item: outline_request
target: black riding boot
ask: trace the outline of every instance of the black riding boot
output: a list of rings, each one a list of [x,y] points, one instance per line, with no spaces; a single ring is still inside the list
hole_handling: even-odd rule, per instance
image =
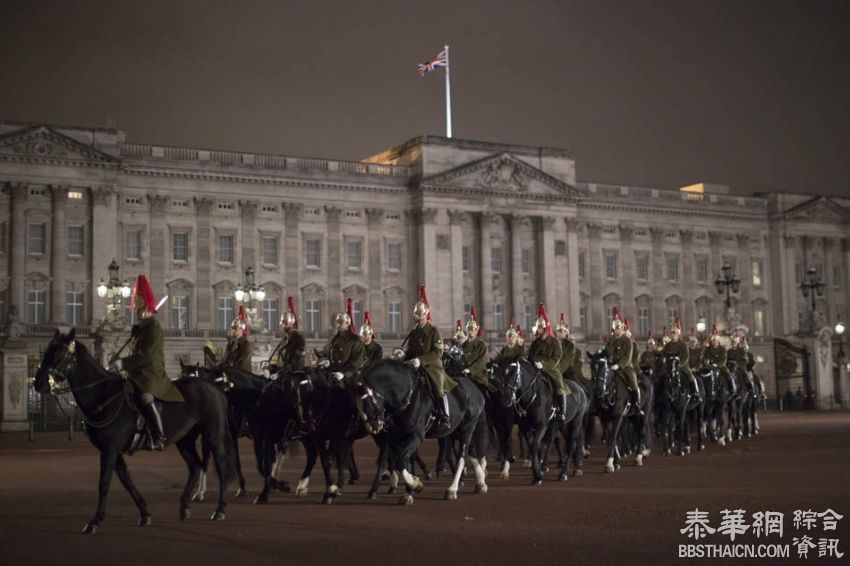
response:
[[[700,394],[696,376],[692,376],[691,384],[692,386],[692,396],[694,400],[698,403],[702,402]]]
[[[166,442],[163,432],[163,428],[161,416],[154,402],[142,405],[142,411],[151,434],[151,448],[154,450],[164,450]]]
[[[445,394],[437,400],[436,407],[438,413],[437,426],[439,430],[447,430],[451,429],[451,425],[448,399],[447,394]]]
[[[563,393],[556,396],[557,402],[557,406],[555,418],[560,422],[564,422],[566,419],[566,395],[567,394]]]
[[[638,386],[638,388],[630,390],[631,401],[634,405],[640,415],[644,415],[643,408],[642,410],[641,403],[640,390]]]

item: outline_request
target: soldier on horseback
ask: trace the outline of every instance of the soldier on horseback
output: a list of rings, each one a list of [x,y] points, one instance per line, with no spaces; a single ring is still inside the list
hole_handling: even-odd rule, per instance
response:
[[[158,409],[154,403],[155,399],[170,402],[183,402],[184,398],[165,373],[162,329],[154,316],[156,312],[156,302],[150,285],[145,275],[138,275],[131,301],[131,308],[134,309],[140,321],[131,328],[131,354],[126,357],[113,359],[109,365],[110,371],[125,372],[134,390],[141,398],[140,410],[146,421],[151,433],[152,449],[163,450],[166,442],[163,432],[162,420]]]
[[[471,307],[471,317],[466,326],[467,335],[467,339],[462,345],[463,351],[462,361],[464,368],[464,373],[469,376],[472,380],[484,390],[488,389],[487,373],[486,373],[488,358],[488,346],[480,336],[481,332],[476,313],[475,308]]]
[[[720,337],[716,325],[713,324],[709,340],[709,344],[703,351],[702,359],[704,364],[712,364],[718,367],[722,378],[729,384],[731,394],[734,396],[736,392],[736,384],[727,367],[727,349],[720,344]]]
[[[305,365],[305,357],[306,345],[304,337],[298,330],[297,315],[292,297],[288,297],[288,303],[289,311],[281,315],[280,326],[283,334],[281,339],[269,359],[268,366],[263,372],[265,377],[282,372],[291,372],[303,370]]]
[[[363,342],[364,348],[364,361],[363,368],[383,358],[383,348],[376,342],[376,338],[369,311],[365,311],[363,324],[360,327],[360,337]]]
[[[699,343],[695,328],[693,326],[689,338],[688,348],[689,352],[689,368],[692,373],[702,365],[702,359],[704,352],[704,348]]]
[[[249,328],[245,311],[244,306],[240,306],[237,317],[233,320],[230,330],[230,335],[225,350],[225,356],[221,366],[224,368],[236,368],[251,373],[252,371],[252,361],[253,347],[247,337],[249,332]]]
[[[352,299],[348,298],[346,311],[338,313],[335,319],[336,325],[336,331],[329,342],[320,354],[321,359],[318,364],[319,368],[326,369],[333,380],[349,390],[353,388],[355,376],[361,368],[365,361],[365,346],[352,326],[353,315],[352,310]]]
[[[630,399],[639,412],[641,405],[640,391],[635,370],[632,365],[632,341],[625,333],[625,325],[618,310],[615,306],[612,313],[612,328],[613,336],[608,342],[605,348],[605,353],[612,364],[609,369],[618,373],[625,379],[630,395]]]
[[[539,303],[538,316],[534,328],[535,338],[529,350],[529,358],[547,379],[556,399],[556,419],[562,422],[566,420],[566,397],[571,391],[564,382],[559,367],[562,353],[560,342],[555,337],[543,303]]]
[[[555,329],[556,336],[560,342],[562,350],[562,354],[559,364],[559,369],[564,379],[570,379],[577,380],[582,377],[581,361],[581,351],[576,345],[570,334],[569,326],[566,322],[564,313],[560,313],[559,323]]]
[[[728,353],[728,360],[736,362],[739,375],[741,376],[750,392],[754,394],[754,388],[752,370],[754,363],[754,358],[749,352],[745,337],[737,330],[732,340],[733,346]]]
[[[651,330],[650,329],[644,352],[640,354],[638,366],[641,371],[645,371],[649,370],[654,372],[656,365],[657,352],[656,343]]]
[[[682,340],[682,332],[680,319],[676,318],[670,333],[671,340],[663,348],[662,353],[666,356],[675,356],[679,358],[679,370],[686,376],[691,392],[692,397],[699,403],[701,399],[698,386],[696,379],[691,370],[689,362],[689,351],[687,346]]]
[[[443,347],[442,338],[438,329],[430,323],[431,315],[425,285],[420,286],[418,299],[413,311],[413,315],[416,321],[416,325],[410,333],[407,340],[407,347],[404,353],[404,360],[415,368],[422,368],[431,384],[435,399],[435,408],[438,414],[436,426],[439,430],[444,432],[451,429],[448,394],[458,384],[447,376],[443,368],[442,361]]]

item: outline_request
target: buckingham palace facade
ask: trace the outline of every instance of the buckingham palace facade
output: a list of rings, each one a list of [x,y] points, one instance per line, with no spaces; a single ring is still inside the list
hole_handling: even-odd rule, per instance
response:
[[[329,337],[332,315],[343,309],[345,297],[354,298],[356,320],[368,309],[384,347],[399,345],[409,329],[418,286],[426,283],[435,321],[446,338],[455,322],[476,306],[491,345],[497,345],[511,319],[529,329],[539,301],[545,303],[552,319],[562,312],[584,348],[598,348],[610,327],[610,310],[616,306],[625,313],[641,346],[650,329],[657,334],[679,316],[688,334],[698,320],[727,330],[745,326],[770,394],[781,394],[774,375],[773,338],[795,336],[813,306],[798,286],[812,267],[826,286],[814,305],[828,324],[845,319],[850,303],[850,199],[782,193],[735,197],[723,186],[700,184],[675,190],[576,181],[576,158],[567,150],[422,136],[358,162],[126,143],[123,131],[0,121],[0,325],[36,358],[56,326],[76,326],[80,336],[95,336],[107,309],[96,289],[114,258],[124,280],[146,273],[157,297],[169,296],[158,317],[166,331],[167,365],[173,375],[180,357],[199,360],[204,339],[222,340],[237,307],[234,293],[251,267],[266,296],[255,312],[266,330],[254,334],[260,354],[275,341],[274,332],[288,296],[295,297],[302,328],[315,346]],[[742,282],[728,312],[713,282],[727,263]]]

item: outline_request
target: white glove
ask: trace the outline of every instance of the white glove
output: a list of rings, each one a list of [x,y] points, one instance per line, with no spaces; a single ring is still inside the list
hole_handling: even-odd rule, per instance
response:
[[[465,375],[469,375],[471,373],[469,369],[463,369],[463,372],[461,372]]]
[[[123,367],[123,363],[120,358],[116,358],[110,362],[108,367],[109,371],[117,373],[121,371]]]
[[[394,359],[399,360],[403,360],[405,355],[404,351],[400,348],[394,348],[391,357]]]
[[[343,380],[344,376],[343,373],[339,372],[334,372],[330,375],[335,381],[339,381]]]
[[[327,359],[322,359],[317,364],[319,368],[328,368],[330,365],[330,361]]]
[[[541,369],[543,368],[543,364],[542,363],[538,361],[539,362],[534,362],[534,364],[537,369]]]
[[[269,371],[268,368],[264,368],[262,372],[263,377],[266,379],[270,379],[271,376]]]
[[[421,365],[421,361],[417,358],[413,358],[408,362],[413,368],[417,368],[418,369]]]
[[[614,364],[609,368],[614,371],[615,371],[619,369],[619,368],[618,364]]]

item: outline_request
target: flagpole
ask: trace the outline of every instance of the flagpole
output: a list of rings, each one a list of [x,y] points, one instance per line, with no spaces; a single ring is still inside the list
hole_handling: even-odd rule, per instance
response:
[[[451,99],[450,95],[449,52],[449,46],[445,44],[446,58],[446,71],[445,75],[446,95],[446,119],[447,137],[452,138],[451,115]]]

